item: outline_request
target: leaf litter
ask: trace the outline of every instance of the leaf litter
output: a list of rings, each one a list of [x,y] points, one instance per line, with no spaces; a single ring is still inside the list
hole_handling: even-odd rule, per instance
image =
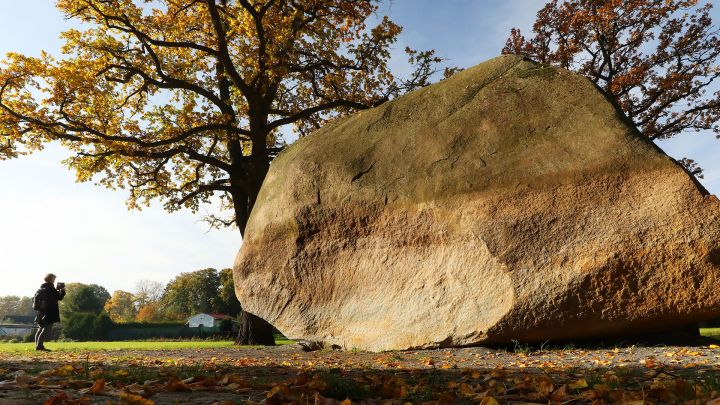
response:
[[[190,349],[167,351],[129,351],[56,352],[34,354],[0,353],[0,403],[64,405],[120,404],[143,405],[189,403],[224,405],[235,404],[319,404],[326,405],[422,403],[428,404],[478,403],[483,405],[564,403],[587,404],[652,404],[675,403],[720,405],[720,346],[711,345],[702,347],[631,347],[608,349],[505,350],[474,348],[375,353],[356,351],[322,351],[306,353],[294,346],[253,349],[246,348]]]

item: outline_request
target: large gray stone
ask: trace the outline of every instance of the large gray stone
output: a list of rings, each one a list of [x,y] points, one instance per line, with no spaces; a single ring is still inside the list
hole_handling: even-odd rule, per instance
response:
[[[566,71],[543,67],[515,56],[502,56],[381,106],[334,122],[288,148],[273,163],[247,227],[247,237],[235,262],[236,289],[243,308],[269,321],[289,337],[370,350],[403,349],[501,342],[593,337],[665,328],[720,316],[720,202],[706,193],[680,166],[638,133],[590,81]]]

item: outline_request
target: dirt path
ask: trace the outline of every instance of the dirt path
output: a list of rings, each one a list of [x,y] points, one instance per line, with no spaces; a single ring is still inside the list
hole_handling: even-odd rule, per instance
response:
[[[96,404],[114,403],[159,404],[194,403],[203,404],[258,403],[335,403],[350,397],[353,401],[403,403],[407,402],[482,403],[606,403],[642,401],[649,403],[672,403],[701,400],[702,404],[717,397],[720,390],[720,348],[715,346],[693,347],[632,347],[605,349],[532,350],[520,347],[513,352],[483,348],[378,353],[330,351],[304,352],[294,345],[260,349],[236,348],[159,351],[56,352],[44,354],[0,354],[0,399],[0,403],[36,404],[55,398],[51,404]]]

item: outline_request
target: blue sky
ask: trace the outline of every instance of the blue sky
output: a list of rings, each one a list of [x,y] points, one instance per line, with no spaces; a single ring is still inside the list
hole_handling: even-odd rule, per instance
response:
[[[0,161],[0,278],[0,294],[32,295],[45,272],[57,272],[61,281],[76,281],[101,284],[111,291],[118,289],[132,290],[137,280],[148,279],[165,282],[181,272],[208,267],[229,268],[242,241],[235,230],[208,231],[206,224],[198,222],[199,217],[186,211],[167,215],[160,207],[152,207],[139,212],[125,210],[126,194],[74,182],[74,175],[59,163],[69,155],[64,150],[51,146],[41,153],[11,161]],[[396,72],[406,70],[402,50],[406,45],[418,49],[435,49],[454,66],[468,67],[498,55],[511,27],[529,28],[539,7],[544,3],[537,0],[509,0],[501,2],[486,0],[394,0],[383,5],[381,11],[405,28],[396,49],[398,57],[392,62]],[[0,56],[11,51],[37,56],[42,49],[56,54],[60,46],[59,33],[71,26],[48,0],[27,2],[3,0],[0,18]],[[720,143],[713,135],[691,133],[660,144],[673,158],[692,157],[706,169],[705,185],[715,194],[720,193]],[[720,13],[715,9],[713,18],[720,22]]]

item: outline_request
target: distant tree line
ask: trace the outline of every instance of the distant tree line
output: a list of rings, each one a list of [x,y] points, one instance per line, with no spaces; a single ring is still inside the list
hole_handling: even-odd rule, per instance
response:
[[[234,293],[234,286],[231,269],[218,270],[210,268],[180,274],[164,286],[160,283],[149,281],[141,281],[133,292],[117,290],[104,301],[103,309],[114,322],[155,322],[184,320],[193,314],[202,313],[221,313],[235,317],[239,314],[241,309]]]
[[[219,313],[235,317],[240,313],[241,307],[235,296],[232,269],[218,270],[211,268],[182,273],[165,285],[157,281],[143,280],[138,282],[133,292],[118,290],[110,294],[106,288],[96,284],[68,283],[66,287],[67,295],[60,304],[60,310],[64,336],[73,338],[102,339],[106,332],[114,324],[138,322],[143,323],[175,322],[182,321],[197,313]],[[10,316],[25,316],[34,315],[31,297],[5,296],[0,298],[0,320]]]
[[[30,297],[8,296],[2,296],[0,299],[0,321],[4,320],[8,316],[30,316],[35,314],[32,308],[32,300]]]

